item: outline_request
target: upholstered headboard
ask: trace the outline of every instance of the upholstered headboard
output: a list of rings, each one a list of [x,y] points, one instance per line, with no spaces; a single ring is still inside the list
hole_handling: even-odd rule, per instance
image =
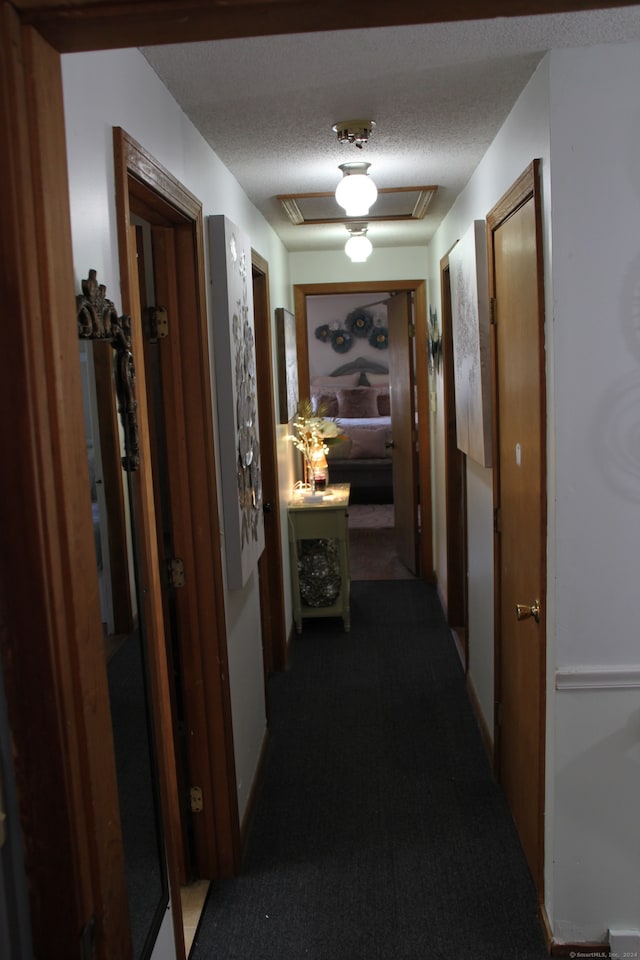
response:
[[[388,366],[382,363],[364,358],[363,356],[356,359],[337,368],[328,375],[331,377],[335,377],[348,375],[353,373],[358,374],[357,384],[360,386],[367,386],[371,385],[367,375],[368,373],[379,374],[388,376]]]

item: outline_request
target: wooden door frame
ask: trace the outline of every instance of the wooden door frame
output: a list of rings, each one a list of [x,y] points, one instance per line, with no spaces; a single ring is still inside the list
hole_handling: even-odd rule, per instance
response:
[[[521,0],[516,6],[509,0],[450,0],[446,8],[426,6],[422,0],[397,0],[392,4],[371,0],[364,14],[360,3],[339,0],[241,0],[223,5],[184,0],[168,0],[155,4],[139,0],[129,0],[114,10],[112,0],[74,0],[73,4],[61,4],[59,0],[14,0],[14,6],[24,23],[33,26],[60,53],[250,36],[256,36],[401,25],[448,22],[567,12],[632,5],[636,0]]]
[[[307,296],[361,293],[381,293],[405,290],[414,293],[415,346],[416,362],[415,366],[418,424],[418,479],[420,490],[420,505],[422,534],[420,538],[420,569],[422,578],[432,583],[435,578],[433,555],[430,408],[429,397],[427,312],[426,297],[426,280],[401,280],[298,284],[294,285],[294,309],[296,321],[296,340],[300,396],[310,395],[310,382],[308,352]]]
[[[273,358],[271,312],[269,294],[269,263],[252,248],[252,268],[257,377],[261,467],[263,491],[265,538],[265,548],[258,562],[258,566],[265,687],[269,674],[286,668],[288,651],[284,591],[282,537],[278,472],[276,420],[272,358]]]
[[[543,611],[541,629],[545,632],[538,680],[541,700],[539,724],[538,759],[541,776],[537,800],[539,821],[538,872],[533,878],[541,908],[544,902],[544,827],[546,748],[546,619],[544,615],[546,604],[547,494],[546,439],[546,387],[544,333],[545,314],[542,221],[542,203],[540,179],[540,161],[535,159],[486,216],[486,224],[489,283],[489,297],[494,300],[496,292],[495,271],[495,233],[504,222],[528,201],[533,199],[535,212],[538,296],[538,333],[540,341],[541,420],[545,433],[541,447],[541,475],[540,532],[542,549],[541,566],[541,603]],[[501,625],[501,538],[496,528],[494,540],[494,700],[497,707],[501,701],[502,674],[501,669],[502,636]],[[499,404],[497,373],[497,329],[493,323],[490,328],[491,338],[491,367],[493,459],[493,499],[494,512],[500,507]],[[493,758],[496,775],[500,780],[500,725],[494,722],[493,740],[494,744]]]
[[[175,411],[175,417],[166,419],[175,461],[169,468],[176,553],[187,562],[186,574],[191,582],[187,615],[189,624],[188,638],[179,638],[191,718],[189,766],[203,792],[204,811],[194,824],[196,848],[194,852],[199,875],[211,879],[232,875],[240,868],[240,842],[226,632],[211,389],[205,283],[203,211],[201,203],[122,128],[114,128],[115,186],[123,310],[130,313],[138,296],[138,274],[130,272],[129,263],[135,263],[135,251],[130,250],[130,210],[172,228],[175,244],[175,324],[180,328],[171,335],[171,382],[163,383],[166,410]],[[181,836],[179,812],[172,803],[172,831]]]
[[[456,528],[455,511],[462,497],[466,497],[465,455],[457,447],[454,370],[453,341],[451,318],[451,303],[449,269],[449,253],[440,260],[442,339],[442,353],[445,491],[445,525],[447,582],[446,595],[441,595],[441,600],[465,673],[469,664],[468,612],[467,578],[468,574],[466,504],[464,511],[464,525],[461,538]]]
[[[0,378],[0,443],[10,453],[11,469],[4,471],[0,515],[3,534],[0,550],[0,635],[30,896],[30,911],[35,954],[56,960],[81,956],[79,934],[94,916],[98,957],[130,957],[131,949],[117,789],[91,513],[89,479],[84,430],[77,327],[67,178],[60,57],[36,31],[22,27],[15,10],[4,2],[0,22],[0,106],[4,130],[11,130],[0,160],[0,196],[3,212],[0,229],[1,293],[4,314],[12,327],[12,346]]]
[[[196,4],[187,16],[184,0],[156,4],[135,0],[122,4],[78,0],[71,6],[56,0],[0,0],[0,118],[2,129],[11,133],[0,152],[0,259],[0,300],[11,325],[11,346],[3,354],[3,375],[0,379],[0,445],[12,454],[0,506],[3,533],[0,557],[0,634],[30,890],[31,919],[36,950],[54,960],[79,956],[78,932],[89,917],[96,916],[96,957],[127,957],[128,927],[122,847],[102,645],[97,576],[86,577],[95,566],[88,482],[82,427],[80,373],[75,361],[76,333],[69,325],[75,310],[64,114],[60,54],[152,44],[361,27],[363,7],[340,0],[284,3],[274,0],[248,5]],[[450,21],[632,4],[635,0],[606,0],[597,4],[530,0],[516,9],[506,0],[452,0],[444,14]],[[427,8],[421,0],[368,5],[367,26],[436,22],[444,17],[440,7]]]

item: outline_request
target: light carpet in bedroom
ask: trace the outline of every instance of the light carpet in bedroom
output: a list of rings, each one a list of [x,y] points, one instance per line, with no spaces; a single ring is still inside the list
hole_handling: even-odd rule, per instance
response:
[[[393,504],[351,504],[349,508],[350,577],[352,581],[365,580],[391,580],[414,579],[413,575],[396,555],[394,544],[393,516]]]

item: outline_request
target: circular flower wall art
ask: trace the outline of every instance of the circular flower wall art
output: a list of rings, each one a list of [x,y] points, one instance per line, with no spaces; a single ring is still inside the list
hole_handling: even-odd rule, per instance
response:
[[[342,329],[338,329],[332,333],[331,338],[332,347],[337,352],[342,354],[347,352],[353,347],[353,338],[349,332]]]
[[[345,323],[346,329],[355,336],[364,338],[368,336],[372,329],[374,321],[373,315],[370,311],[363,308],[357,308],[347,315]]]
[[[377,349],[387,349],[389,337],[387,327],[380,325],[373,328],[369,334],[368,341],[371,346]]]

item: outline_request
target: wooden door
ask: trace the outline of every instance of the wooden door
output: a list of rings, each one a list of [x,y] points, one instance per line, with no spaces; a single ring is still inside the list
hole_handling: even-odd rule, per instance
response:
[[[387,301],[389,340],[389,375],[391,406],[393,494],[395,522],[395,544],[397,555],[411,572],[418,574],[418,485],[413,348],[413,335],[410,293],[402,291]]]
[[[190,716],[191,699],[185,693],[180,640],[194,633],[194,604],[193,577],[183,577],[182,585],[173,564],[177,557],[183,569],[194,570],[193,552],[181,537],[179,522],[183,511],[189,508],[189,497],[184,488],[183,475],[185,466],[175,441],[180,429],[176,419],[183,412],[176,397],[180,376],[173,347],[177,333],[178,312],[175,294],[175,262],[173,229],[168,227],[151,227],[138,221],[136,228],[136,248],[141,312],[143,319],[143,351],[146,376],[150,447],[152,456],[155,515],[164,620],[165,646],[170,684],[173,731],[172,745],[179,796],[179,858],[180,880],[184,885],[199,870],[192,855],[193,849],[200,850],[206,846],[206,837],[200,837],[199,819],[189,811],[189,785],[196,782],[197,765],[192,778],[190,773],[189,752],[190,739],[185,733],[197,724]],[[158,335],[155,307],[157,303],[164,304],[174,327],[173,337]]]
[[[278,478],[276,423],[272,363],[271,315],[269,293],[268,263],[252,250],[252,270],[258,409],[263,500],[265,548],[258,561],[265,689],[268,675],[272,672],[286,668],[287,652],[286,614],[284,596],[282,547]]]
[[[442,351],[443,396],[444,414],[445,480],[446,570],[445,598],[447,621],[453,632],[465,669],[468,664],[467,616],[468,612],[467,585],[468,573],[467,548],[466,469],[466,455],[457,447],[457,432],[453,354],[452,309],[449,258],[447,254],[441,261]]]
[[[188,769],[188,793],[180,798],[186,804],[194,875],[212,879],[233,874],[239,867],[240,841],[228,671],[214,442],[204,275],[203,222],[201,203],[122,129],[115,128],[114,145],[123,306],[128,312],[139,308],[140,281],[136,253],[136,235],[125,226],[133,215],[152,225],[156,305],[168,307],[168,336],[159,344],[161,385],[157,397],[162,420],[162,442],[166,445],[165,476],[168,518],[156,513],[156,519],[170,534],[171,552],[184,563],[185,588],[176,588],[170,648],[164,648],[166,662],[179,663],[179,677],[174,685],[174,696],[181,696],[185,725],[186,759],[174,747],[176,714],[165,748],[172,753],[174,778],[183,758]],[[173,805],[171,828],[177,851],[175,866],[184,877],[189,865],[184,855],[185,819]],[[154,525],[156,554],[165,556],[159,578],[166,580],[167,550]],[[157,447],[153,471],[154,493],[158,497]],[[200,790],[191,807],[191,786]],[[167,618],[168,603],[163,603],[163,620]]]
[[[494,356],[496,403],[495,471],[497,628],[496,681],[499,725],[496,731],[497,767],[538,892],[542,898],[543,862],[545,707],[545,621],[546,536],[545,387],[543,324],[543,290],[537,167],[532,166],[488,216],[490,288],[495,299]]]

